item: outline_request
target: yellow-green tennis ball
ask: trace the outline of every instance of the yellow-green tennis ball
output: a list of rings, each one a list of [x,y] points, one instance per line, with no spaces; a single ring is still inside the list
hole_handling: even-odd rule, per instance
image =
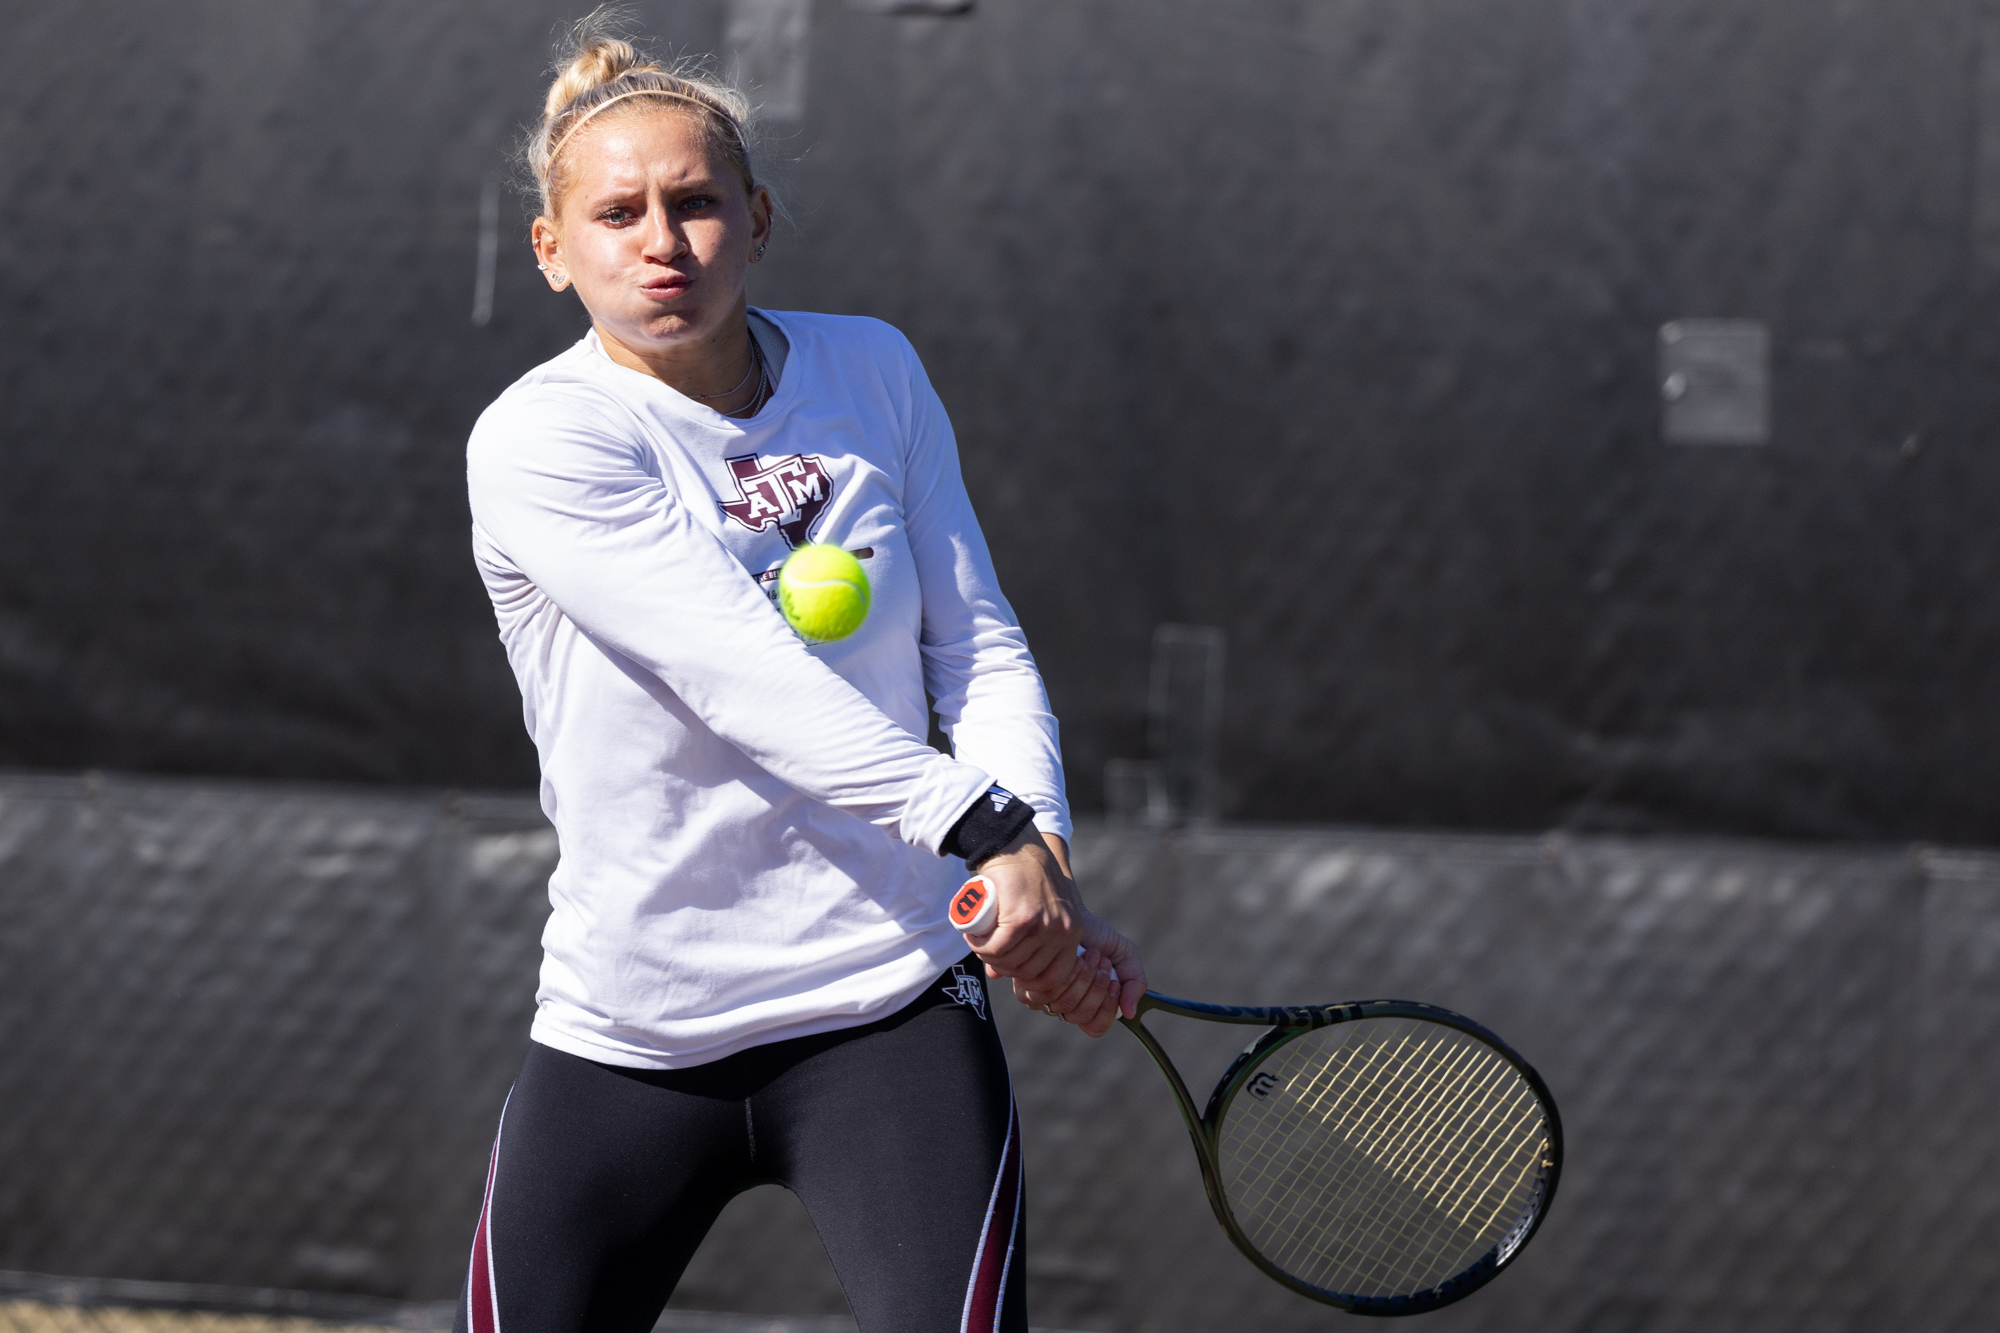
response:
[[[837,545],[811,544],[796,549],[781,567],[778,582],[778,602],[787,621],[804,636],[815,641],[836,641],[852,634],[863,624],[870,608],[870,586],[858,559]]]

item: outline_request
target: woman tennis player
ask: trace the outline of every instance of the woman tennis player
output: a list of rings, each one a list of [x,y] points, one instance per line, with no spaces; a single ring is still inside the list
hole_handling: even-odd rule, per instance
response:
[[[963,488],[950,423],[909,343],[876,320],[748,309],[746,275],[771,244],[773,199],[751,169],[742,97],[707,79],[658,67],[587,19],[562,65],[527,153],[542,192],[533,245],[552,289],[575,289],[592,320],[587,336],[507,389],[477,422],[467,457],[475,548],[540,756],[543,805],[561,835],[531,1045],[501,1117],[457,1328],[485,1333],[640,1333],[651,1328],[696,1247],[730,1197],[759,1183],[783,1184],[806,1204],[864,1333],[1025,1330],[1020,1135],[985,978],[1009,978],[1021,1001],[1099,1035],[1144,992],[1133,946],[1083,907],[1070,877],[1056,723]],[[789,628],[767,594],[788,552],[807,542],[834,543],[858,555],[872,585],[873,611],[851,638],[810,646]],[[967,866],[993,882],[999,924],[970,942],[945,920]],[[956,755],[926,746],[928,690]]]

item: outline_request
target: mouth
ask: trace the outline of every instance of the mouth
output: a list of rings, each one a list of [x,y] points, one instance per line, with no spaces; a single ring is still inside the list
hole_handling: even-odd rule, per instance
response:
[[[649,279],[641,284],[640,291],[649,298],[656,300],[669,300],[684,294],[692,284],[693,279],[680,275],[667,275]]]

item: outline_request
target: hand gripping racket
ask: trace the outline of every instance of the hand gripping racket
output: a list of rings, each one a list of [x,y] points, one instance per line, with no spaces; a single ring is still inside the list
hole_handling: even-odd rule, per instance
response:
[[[1555,1104],[1539,1075],[1498,1037],[1469,1019],[1426,1004],[1389,1000],[1294,1008],[1240,1008],[1193,1002],[1147,992],[1134,1019],[1120,1019],[1146,1046],[1173,1089],[1190,1134],[1213,1212],[1235,1245],[1266,1274],[1302,1295],[1357,1314],[1402,1315],[1428,1311],[1461,1299],[1496,1276],[1534,1235],[1555,1195],[1562,1161],[1562,1130]],[[1168,1055],[1140,1019],[1151,1009],[1205,1021],[1267,1027],[1229,1066],[1200,1113]]]

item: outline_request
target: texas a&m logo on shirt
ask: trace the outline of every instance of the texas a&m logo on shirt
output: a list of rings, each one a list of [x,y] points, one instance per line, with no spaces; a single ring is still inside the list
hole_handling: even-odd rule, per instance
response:
[[[830,502],[832,481],[818,456],[794,455],[764,464],[753,454],[724,460],[734,476],[740,500],[719,502],[725,515],[752,532],[762,532],[775,525],[789,547],[807,545],[810,531]]]

